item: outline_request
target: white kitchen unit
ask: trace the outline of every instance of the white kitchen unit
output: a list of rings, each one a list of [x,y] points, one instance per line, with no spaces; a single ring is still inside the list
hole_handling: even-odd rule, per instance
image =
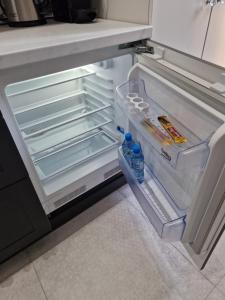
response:
[[[205,60],[220,66],[225,67],[225,41],[224,37],[225,21],[225,5],[219,4],[218,4],[213,7],[212,14],[210,20],[209,27],[204,49],[203,56],[202,58]]]
[[[225,167],[225,131],[224,98],[213,90],[201,84],[205,81],[189,71],[189,78],[177,62],[175,70],[171,63],[166,61],[168,49],[155,48],[155,54],[140,54],[136,56],[131,43],[150,38],[152,27],[120,22],[99,20],[93,24],[78,25],[68,24],[54,24],[44,27],[20,30],[9,30],[1,33],[1,37],[5,42],[0,51],[0,108],[23,160],[38,196],[47,214],[53,211],[102,183],[122,170],[136,197],[150,221],[161,238],[167,241],[182,241],[200,268],[206,263],[223,229],[225,222],[225,189],[224,185]],[[135,93],[142,97],[149,106],[148,116],[156,127],[159,116],[166,115],[176,128],[187,140],[182,144],[171,143],[166,145],[143,123],[145,114],[136,110],[127,100],[128,93]],[[123,137],[117,130],[118,126],[126,131],[130,131],[136,140],[141,143],[145,159],[145,182],[139,185],[121,150],[121,141]],[[193,58],[192,65],[196,65]]]
[[[153,26],[152,41],[165,45],[177,50],[199,58],[222,67],[225,67],[225,60],[224,56],[225,46],[223,33],[225,26],[225,9],[224,2],[219,0],[199,0],[183,1],[176,0],[168,1],[159,0],[153,1],[152,24]]]
[[[93,8],[97,9],[99,17],[106,19],[123,21],[141,24],[151,24],[152,22],[151,17],[153,0],[122,0],[124,1],[118,0],[93,0]]]
[[[207,31],[211,10],[211,6],[206,4],[206,1],[202,0],[191,0],[187,1],[183,0],[173,0],[169,1],[157,0],[153,2],[153,14],[152,21],[153,29],[152,40],[162,44],[197,57],[201,58]]]

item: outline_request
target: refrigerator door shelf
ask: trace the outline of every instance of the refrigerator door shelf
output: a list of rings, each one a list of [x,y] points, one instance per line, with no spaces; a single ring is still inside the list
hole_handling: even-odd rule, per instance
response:
[[[110,107],[110,104],[105,103],[100,99],[85,92],[81,93],[71,97],[61,99],[55,102],[16,115],[17,122],[18,122],[23,135],[25,139],[32,137],[37,136],[46,132],[50,130],[72,122],[81,118],[88,116],[105,109]]]
[[[84,117],[80,119],[72,121],[67,124],[49,130],[42,134],[26,139],[26,143],[28,147],[30,153],[34,158],[43,156],[47,151],[55,146],[67,143],[76,138],[84,134],[92,131],[98,128],[101,128],[112,122],[112,120],[102,115],[100,111],[98,113]]]
[[[161,185],[151,172],[145,164],[145,180],[143,184],[138,183],[132,170],[125,159],[122,153],[122,149],[120,146],[119,153],[119,160],[121,168],[134,194],[136,195],[137,199],[149,220],[150,221],[161,238],[169,242],[181,240],[184,231],[185,225],[185,220],[186,212],[181,210],[175,206],[173,202],[169,196]]]
[[[117,146],[118,141],[113,138],[107,134],[103,131],[97,131],[91,135],[86,136],[82,139],[81,137],[79,140],[71,141],[71,143],[63,147],[59,148],[56,147],[55,151],[50,151],[52,152],[41,158],[34,161],[36,169],[41,180],[42,181],[47,181],[77,166],[82,163],[84,163],[89,160],[93,159],[103,153]]]
[[[125,128],[131,132],[135,140],[141,143],[145,159],[145,163],[155,177],[170,197],[176,206],[181,210],[187,211],[191,206],[200,187],[201,182],[208,160],[211,149],[210,146],[213,139],[217,134],[218,130],[223,126],[225,120],[223,115],[159,75],[140,64],[136,64],[131,70],[128,81],[121,85],[117,89],[118,97],[118,102],[123,118],[127,117],[127,122]],[[173,125],[188,141],[182,144],[178,144],[164,145],[158,141],[150,129],[143,124],[144,117],[150,118],[152,123],[162,130],[161,124],[158,121],[158,116],[166,115]],[[136,93],[140,97],[149,105],[149,112],[141,112],[137,111],[134,105],[131,105],[127,96],[130,93]],[[118,123],[123,128],[123,124]]]
[[[180,107],[178,105],[174,109],[175,111],[173,115],[167,111],[167,107],[163,107],[157,103],[157,99],[153,99],[146,94],[145,83],[143,80],[130,80],[117,88],[121,107],[127,115],[130,122],[143,137],[147,148],[148,144],[159,154],[158,159],[164,159],[169,164],[176,169],[181,170],[185,169],[191,165],[194,169],[196,167],[201,169],[205,166],[209,153],[209,149],[208,145],[212,132],[208,133],[207,137],[203,139],[194,133],[195,127],[190,123],[188,128],[186,124],[182,123],[182,112],[178,120],[176,110],[177,108],[179,114]],[[163,142],[160,142],[148,126],[144,121],[145,117],[149,119],[154,126],[158,128],[162,132],[163,130],[170,140],[171,139],[167,132],[163,129],[158,120],[159,116],[167,116],[169,120],[180,134],[186,138],[187,142],[179,144],[175,143],[168,145],[163,144]],[[131,104],[128,105],[127,94],[134,93],[138,95],[142,100],[150,106],[148,112],[142,112],[135,108],[135,106]],[[183,114],[185,114],[184,110]]]

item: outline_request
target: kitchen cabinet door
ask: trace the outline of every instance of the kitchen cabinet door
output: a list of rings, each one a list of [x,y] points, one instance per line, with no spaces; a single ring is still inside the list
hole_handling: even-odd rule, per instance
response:
[[[209,28],[206,40],[205,47],[202,58],[205,60],[220,66],[225,67],[225,41],[224,37],[225,23],[225,5],[216,5],[213,9],[209,26]]]
[[[151,24],[151,16],[152,4],[153,0],[122,0],[124,1],[118,0],[93,0],[93,8],[97,8],[98,14],[99,17],[108,19],[134,23],[143,24]]]
[[[9,131],[6,124],[1,115],[0,116],[0,135],[1,139],[0,156],[0,189],[1,189],[14,183],[26,177],[27,173],[20,156]]]
[[[0,263],[24,248],[44,235],[51,230],[50,223],[42,208],[38,198],[28,177],[20,181],[15,184],[4,189],[0,190]]]
[[[202,0],[172,0],[168,1],[162,0],[153,1],[153,33],[152,40],[175,49],[197,57],[201,58],[208,25],[211,11],[211,7]]]

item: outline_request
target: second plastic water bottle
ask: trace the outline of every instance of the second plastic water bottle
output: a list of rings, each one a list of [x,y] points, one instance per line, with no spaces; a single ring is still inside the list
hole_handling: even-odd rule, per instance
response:
[[[131,167],[132,150],[132,147],[134,143],[132,138],[132,134],[130,133],[126,133],[125,136],[125,138],[122,145],[123,154],[125,158]]]
[[[135,176],[139,183],[143,183],[144,181],[144,157],[142,153],[141,146],[138,144],[134,144],[132,148],[132,152],[133,151],[131,160],[132,162],[132,167],[134,171]]]

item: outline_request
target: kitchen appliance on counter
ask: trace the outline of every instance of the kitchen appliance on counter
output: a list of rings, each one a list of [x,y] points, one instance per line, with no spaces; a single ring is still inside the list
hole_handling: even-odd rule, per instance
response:
[[[46,0],[25,0],[27,1],[21,0],[1,0],[1,6],[3,9],[8,19],[8,22],[9,26],[16,27],[24,27],[40,25],[46,24],[46,20],[42,14],[41,13],[41,8]]]
[[[68,0],[64,1],[58,0],[52,0],[52,4],[54,17],[56,21],[68,22],[73,23],[88,23],[93,21],[96,17],[96,13],[92,8],[92,1],[90,0]]]

